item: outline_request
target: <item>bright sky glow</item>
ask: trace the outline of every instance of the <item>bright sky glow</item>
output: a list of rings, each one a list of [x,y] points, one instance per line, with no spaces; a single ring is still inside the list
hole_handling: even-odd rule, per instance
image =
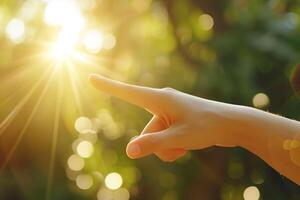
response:
[[[75,57],[81,53],[77,49],[77,45],[79,44],[79,40],[81,40],[83,45],[88,52],[95,54],[99,53],[103,49],[111,50],[116,44],[116,39],[114,35],[110,34],[104,34],[100,31],[95,29],[87,31],[84,35],[83,30],[85,26],[85,21],[84,17],[81,12],[80,8],[77,1],[69,0],[54,0],[52,1],[46,1],[46,7],[44,11],[44,20],[47,25],[52,26],[56,26],[61,28],[59,37],[57,41],[52,45],[50,55],[53,60],[59,61],[63,61],[72,58],[77,58]]]
[[[6,28],[5,33],[6,31],[6,36],[14,43],[22,43],[25,38],[25,25],[23,21],[15,18],[15,19],[10,20]]]
[[[80,9],[76,3],[76,1],[68,0],[53,0],[48,2],[44,13],[44,21],[49,25],[55,26],[72,27],[72,29],[81,29],[85,26],[85,21],[80,11]]]
[[[61,27],[61,31],[58,40],[52,47],[50,52],[52,59],[59,61],[65,60],[71,57],[75,51],[76,45],[79,39],[80,34],[83,29],[85,25],[85,20],[81,12],[79,7],[76,3],[76,1],[68,0],[53,0],[48,2],[44,14],[44,19],[45,23],[51,26],[57,26]]]
[[[52,59],[57,60],[64,60],[71,57],[75,51],[77,42],[78,42],[79,36],[79,32],[74,31],[71,29],[70,28],[72,27],[64,27],[59,36],[57,41],[52,47],[51,51],[51,55]]]
[[[70,46],[68,46],[63,42],[59,42],[55,44],[54,44],[51,50],[51,57],[55,60],[61,61],[67,58],[72,54],[73,50]]]

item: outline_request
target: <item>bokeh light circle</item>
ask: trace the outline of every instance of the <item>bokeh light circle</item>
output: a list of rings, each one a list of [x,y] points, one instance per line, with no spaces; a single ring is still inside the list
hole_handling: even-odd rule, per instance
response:
[[[106,187],[112,190],[114,190],[118,189],[122,186],[123,182],[123,180],[120,174],[119,174],[115,172],[108,174],[105,179],[105,183]]]
[[[75,171],[79,171],[83,169],[85,164],[84,160],[79,156],[75,154],[74,154],[70,156],[68,160],[68,166],[71,170]]]
[[[91,142],[87,141],[81,141],[78,145],[76,149],[79,156],[84,157],[82,158],[87,158],[91,157],[92,153],[93,155],[94,149],[93,144]]]
[[[15,18],[15,19],[10,20],[7,26],[5,31],[7,36],[12,42],[18,44],[16,43],[21,43],[25,38],[25,25],[23,21],[19,19]]]
[[[128,200],[130,199],[130,195],[129,191],[125,188],[121,188],[116,190],[111,190],[107,188],[104,187],[100,189],[97,194],[97,200]]]
[[[212,29],[214,25],[214,19],[208,14],[203,14],[199,16],[199,24],[202,29],[206,31],[208,31]]]
[[[130,196],[130,194],[128,190],[124,188],[121,188],[116,191],[115,192],[114,196],[116,200],[129,200]]]
[[[77,176],[76,180],[76,184],[80,189],[85,190],[90,189],[93,185],[94,182],[92,176],[91,176],[87,174],[81,174]]]
[[[259,200],[260,197],[260,193],[257,187],[253,186],[249,186],[251,187],[248,187],[244,190],[243,194],[244,200]]]
[[[99,53],[100,51],[103,47],[104,38],[103,33],[97,30],[89,30],[84,36],[83,40],[83,44],[88,51],[92,53]]]
[[[261,108],[259,109],[267,107],[270,103],[269,97],[264,93],[260,93],[256,94],[253,98],[253,106],[256,108]]]
[[[82,134],[84,134],[90,132],[92,128],[92,123],[90,119],[86,117],[80,117],[76,120],[75,125],[75,127],[76,131]]]
[[[116,44],[116,39],[114,35],[112,34],[106,34],[104,38],[103,44],[103,48],[109,50],[114,48]]]

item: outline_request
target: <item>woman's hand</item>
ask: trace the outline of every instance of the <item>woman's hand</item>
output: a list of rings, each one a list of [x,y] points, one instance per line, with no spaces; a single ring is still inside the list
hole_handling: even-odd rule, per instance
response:
[[[233,146],[240,146],[246,149],[260,157],[278,171],[300,185],[300,122],[292,120],[253,108],[212,101],[186,94],[169,88],[159,89],[137,86],[124,83],[106,78],[99,75],[91,75],[90,80],[96,88],[136,105],[144,108],[153,114],[153,117],[143,131],[140,136],[128,143],[127,150],[128,156],[132,158],[138,158],[152,154],[156,154],[161,160],[170,162],[175,160],[184,155],[187,150],[191,150],[200,149],[216,145],[228,147]]]
[[[234,138],[232,127],[233,120],[229,116],[233,105],[225,104],[200,98],[183,93],[170,88],[157,89],[132,85],[106,78],[99,75],[91,75],[90,80],[95,87],[114,96],[146,109],[153,114],[153,117],[143,130],[140,136],[131,141],[127,147],[127,153],[130,158],[138,158],[152,154],[156,154],[161,160],[170,162],[175,160],[184,155],[187,150],[197,149],[201,149],[215,145],[228,146],[238,145],[234,142]]]

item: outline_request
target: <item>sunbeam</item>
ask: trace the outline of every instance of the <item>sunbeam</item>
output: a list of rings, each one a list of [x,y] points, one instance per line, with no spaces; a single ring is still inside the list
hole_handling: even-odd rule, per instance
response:
[[[27,94],[13,109],[1,123],[0,126],[0,137],[6,129],[24,106],[29,100],[34,93],[40,85],[43,80],[47,77],[51,68],[50,68],[45,71],[45,72],[41,77],[34,85]]]
[[[56,153],[57,141],[58,135],[59,125],[61,110],[62,98],[63,100],[64,83],[62,78],[62,74],[60,74],[58,86],[57,95],[56,105],[54,122],[53,133],[52,145],[51,149],[50,162],[48,175],[48,179],[46,195],[46,200],[50,200],[51,198],[51,194],[53,182],[54,164],[55,166]]]
[[[50,85],[54,78],[55,71],[53,71],[51,75],[43,89],[41,94],[38,99],[24,126],[11,149],[6,156],[2,165],[0,168],[0,173],[1,175],[3,171],[13,155],[15,151],[22,139],[29,126],[39,107],[42,101],[49,89]]]
[[[47,53],[43,52],[35,54],[34,55],[26,56],[25,56],[21,59],[19,59],[15,60],[11,63],[18,66],[19,65],[23,65],[24,62],[31,62],[37,59],[41,59],[44,60],[44,59],[47,55]]]
[[[23,90],[25,87],[23,84],[22,86],[21,86],[17,88],[13,91],[4,99],[0,102],[0,106],[3,106],[10,102],[15,98],[17,97],[15,97],[18,93],[19,95],[19,92]]]
[[[13,187],[20,193],[12,193],[4,199],[12,199],[19,198],[11,195],[24,195],[20,199],[28,198],[33,200],[37,194],[38,198],[48,200],[61,197],[57,190],[57,184],[69,177],[70,183],[65,185],[73,184],[77,192],[86,192],[91,194],[97,191],[101,192],[106,183],[114,182],[114,176],[108,176],[104,184],[104,179],[108,174],[124,176],[124,186],[117,180],[119,185],[116,190],[117,199],[128,200],[130,195],[128,190],[132,183],[128,184],[125,181],[126,174],[133,175],[137,171],[134,167],[130,168],[129,163],[117,155],[118,150],[113,148],[113,144],[105,146],[105,140],[114,140],[108,134],[123,134],[124,127],[113,119],[113,114],[108,109],[106,113],[98,112],[98,105],[109,105],[109,98],[93,102],[98,95],[88,83],[88,74],[97,73],[114,78],[118,69],[116,58],[125,52],[116,50],[118,35],[116,25],[107,23],[109,18],[100,23],[94,21],[88,17],[88,11],[99,3],[91,1],[53,1],[49,0],[37,1],[27,0],[19,4],[21,8],[13,12],[0,9],[0,29],[4,31],[3,37],[1,41],[4,51],[0,53],[0,100],[1,113],[0,118],[0,139],[3,146],[2,157],[0,164],[0,175],[5,178],[7,176],[15,182],[11,184],[20,183]],[[65,167],[67,177],[58,177],[61,173],[57,171],[59,160],[67,161]],[[88,119],[86,130],[82,132],[78,130],[77,120],[81,118]],[[30,181],[39,182],[42,192],[36,193]],[[26,169],[37,166],[43,167],[43,173],[36,167],[36,173],[32,173]],[[30,153],[36,158],[29,163],[23,162],[19,157],[28,161]],[[120,169],[113,169],[116,161],[121,165],[127,167]],[[69,148],[72,141],[71,152],[62,152],[60,150]],[[65,155],[70,153],[73,160],[65,160]],[[107,152],[112,158],[106,158],[102,154]],[[74,177],[70,179],[68,172],[73,173]],[[61,132],[66,133],[65,137],[61,137]],[[49,132],[50,129],[50,134],[39,134],[43,132]],[[26,152],[28,157],[20,156]],[[4,195],[0,191],[0,200]],[[126,168],[130,169],[128,171],[121,172]],[[112,169],[119,172],[112,173]],[[78,160],[81,166],[76,165]],[[6,194],[5,185],[3,190]],[[34,28],[40,26],[39,30]]]
[[[1,88],[6,88],[10,86],[13,86],[15,82],[13,81],[17,80],[21,80],[23,78],[27,78],[31,77],[32,73],[37,71],[37,69],[41,69],[42,72],[45,69],[39,67],[45,63],[43,62],[38,65],[30,66],[26,66],[30,64],[20,66],[14,65],[15,68],[13,68],[8,72],[4,74],[0,74],[1,84]]]
[[[73,76],[74,72],[70,63],[68,62],[66,62],[68,73],[69,78],[72,90],[75,100],[76,106],[81,116],[83,114],[83,110],[81,105],[81,101],[80,97],[79,92],[76,86],[76,83]]]
[[[87,69],[92,70],[96,70],[100,73],[106,75],[108,75],[112,73],[112,71],[102,65],[108,65],[113,66],[115,62],[112,60],[110,60],[103,58],[100,59],[99,57],[91,56],[87,54],[83,53],[75,53],[74,55],[74,59],[79,62],[83,63]]]
[[[73,56],[76,61],[79,61],[84,63],[87,64],[88,67],[99,67],[99,63],[109,62],[107,61],[109,60],[102,58],[101,60],[98,56],[97,59],[95,56],[91,56],[85,53],[82,52],[78,53],[80,52],[75,52]],[[113,62],[109,64],[111,64],[114,62],[112,61],[110,62]],[[94,61],[96,60],[97,62]]]

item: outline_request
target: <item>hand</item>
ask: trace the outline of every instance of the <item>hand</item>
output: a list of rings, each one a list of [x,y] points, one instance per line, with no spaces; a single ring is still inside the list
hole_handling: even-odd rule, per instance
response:
[[[235,105],[222,103],[201,98],[186,94],[169,88],[159,89],[137,86],[124,83],[106,78],[99,75],[91,75],[90,80],[96,88],[136,105],[144,108],[153,114],[153,117],[143,131],[140,136],[129,142],[127,149],[128,156],[132,158],[138,158],[152,154],[156,154],[161,160],[172,162],[185,154],[187,150],[191,150],[200,149],[216,145],[228,147],[235,146],[239,146],[248,150],[261,158],[268,163],[281,174],[289,178],[296,183],[300,185],[300,175],[299,171],[300,167],[300,136],[299,132],[300,128],[300,122],[249,107]]]
[[[159,89],[132,85],[109,79],[99,75],[93,74],[90,78],[91,83],[97,88],[114,96],[145,109],[154,115],[153,117],[143,130],[140,136],[129,142],[127,149],[127,153],[130,158],[138,158],[153,154],[157,155],[161,160],[169,162],[173,161],[186,154],[187,150],[201,149],[215,145],[228,146],[232,146],[236,145],[233,141],[235,137],[232,134],[232,121],[229,116],[232,109],[233,105],[216,102],[197,97],[180,92],[170,88]]]

